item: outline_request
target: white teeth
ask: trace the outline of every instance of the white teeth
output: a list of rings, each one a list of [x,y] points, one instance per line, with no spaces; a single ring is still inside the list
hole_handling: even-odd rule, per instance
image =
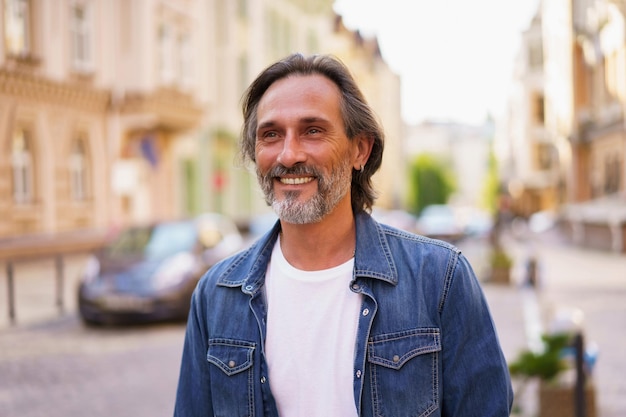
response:
[[[284,184],[291,185],[297,185],[307,183],[313,180],[313,178],[311,177],[306,177],[302,178],[280,178],[280,182]]]

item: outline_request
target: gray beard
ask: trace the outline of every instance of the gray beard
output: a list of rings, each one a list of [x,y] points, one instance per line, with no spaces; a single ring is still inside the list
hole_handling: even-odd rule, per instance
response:
[[[346,157],[327,177],[323,177],[321,173],[312,167],[299,166],[289,169],[278,165],[263,176],[257,169],[257,176],[267,204],[271,206],[279,218],[286,222],[294,224],[305,224],[318,223],[336,207],[339,202],[350,190],[352,170]],[[273,187],[273,180],[276,176],[288,174],[300,175],[315,175],[318,181],[318,191],[309,201],[299,201],[300,192],[294,191],[285,193],[284,199],[280,201],[276,198]]]

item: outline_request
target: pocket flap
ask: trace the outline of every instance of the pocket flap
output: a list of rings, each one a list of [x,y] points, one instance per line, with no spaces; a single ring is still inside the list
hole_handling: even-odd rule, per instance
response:
[[[440,332],[439,328],[421,328],[412,330],[375,336],[371,338],[368,344],[368,359],[371,363],[394,369],[400,369],[407,361],[416,356],[423,354],[437,352],[441,350]]]
[[[247,369],[252,365],[253,359],[253,352],[255,348],[255,344],[251,342],[225,339],[210,339],[207,355],[207,361],[219,367],[225,373],[230,376],[238,373]]]

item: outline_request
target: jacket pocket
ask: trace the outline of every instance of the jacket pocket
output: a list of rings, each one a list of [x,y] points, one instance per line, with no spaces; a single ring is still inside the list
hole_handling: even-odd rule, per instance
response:
[[[417,329],[409,331],[389,334],[385,334],[373,337],[369,343],[368,358],[371,363],[394,369],[400,369],[404,364],[415,356],[428,353],[441,351],[440,334],[439,329],[433,328],[426,328],[424,329]]]
[[[439,328],[418,328],[401,332],[382,334],[371,337],[368,343],[369,382],[371,391],[372,404],[374,415],[413,416],[429,416],[439,407],[439,353],[441,349],[441,337]]]
[[[251,367],[253,362],[253,353],[255,348],[255,344],[250,342],[225,339],[210,339],[207,355],[207,361],[219,367],[226,375],[231,376],[247,369]]]
[[[214,415],[219,416],[253,416],[255,411],[254,381],[258,378],[254,378],[254,352],[256,347],[255,343],[245,341],[228,339],[210,339],[206,357],[209,364],[214,365],[210,367],[210,394]]]

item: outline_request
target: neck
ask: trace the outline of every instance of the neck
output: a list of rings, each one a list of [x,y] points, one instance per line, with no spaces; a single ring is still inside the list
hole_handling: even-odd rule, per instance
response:
[[[348,199],[348,211],[343,207],[338,207],[319,223],[301,225],[288,223],[281,221],[281,249],[286,259],[292,266],[304,270],[316,270],[327,269],[342,264],[353,257],[356,245],[356,233],[354,216]]]

